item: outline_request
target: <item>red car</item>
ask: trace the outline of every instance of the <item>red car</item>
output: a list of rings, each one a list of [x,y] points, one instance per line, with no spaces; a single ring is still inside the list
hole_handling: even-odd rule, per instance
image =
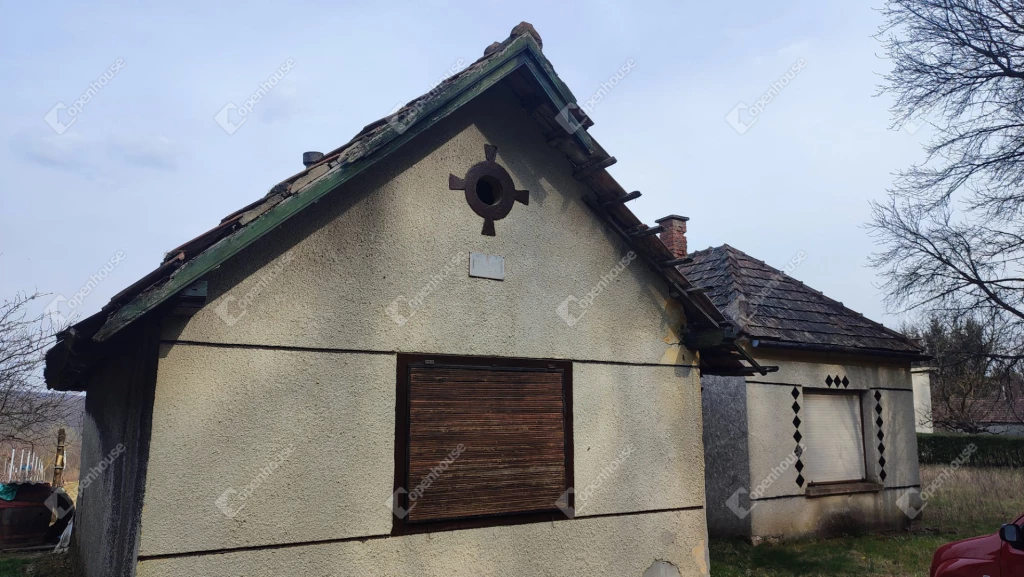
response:
[[[953,542],[941,546],[934,555],[930,572],[930,577],[1024,577],[1024,515],[1013,523],[1003,525],[997,533]]]

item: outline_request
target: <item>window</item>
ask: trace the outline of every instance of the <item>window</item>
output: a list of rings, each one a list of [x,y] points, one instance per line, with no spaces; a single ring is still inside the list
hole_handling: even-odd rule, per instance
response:
[[[563,362],[438,356],[434,355],[399,355],[396,422],[395,533],[566,518],[556,506],[572,483],[571,386],[571,363]]]
[[[816,393],[804,389],[804,433],[802,441],[805,447],[801,460],[805,466],[802,473],[809,483],[824,483],[848,481],[861,481],[865,479],[865,460],[863,434],[863,426],[860,394]]]

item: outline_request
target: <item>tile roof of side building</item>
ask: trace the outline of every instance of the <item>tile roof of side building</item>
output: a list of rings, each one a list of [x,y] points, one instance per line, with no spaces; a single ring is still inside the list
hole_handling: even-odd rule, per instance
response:
[[[782,272],[727,244],[692,253],[692,262],[679,267],[694,285],[708,288],[707,293],[716,306],[734,321],[743,335],[758,341],[758,346],[805,345],[809,348],[853,352],[920,355],[923,348],[907,337],[867,318]]]

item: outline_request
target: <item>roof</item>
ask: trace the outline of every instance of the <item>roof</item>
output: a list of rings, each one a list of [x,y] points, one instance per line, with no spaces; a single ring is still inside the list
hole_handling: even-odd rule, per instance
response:
[[[969,414],[978,422],[989,424],[1014,424],[1019,425],[1024,424],[1024,398],[1001,398],[999,399],[978,399],[973,402],[968,409]]]
[[[55,388],[73,386],[66,383],[58,385],[63,363],[93,355],[90,351],[150,312],[165,306],[202,279],[204,275],[315,202],[452,113],[498,82],[507,83],[520,98],[545,134],[549,145],[563,153],[574,166],[574,178],[587,184],[593,193],[582,199],[669,284],[670,294],[684,306],[690,329],[718,330],[721,338],[701,339],[709,363],[704,370],[729,366],[732,371],[748,371],[753,360],[743,351],[722,339],[728,339],[728,320],[705,295],[689,290],[693,287],[675,266],[665,264],[675,258],[661,240],[624,205],[641,194],[627,191],[605,170],[616,161],[586,132],[592,123],[541,51],[542,41],[533,26],[525,22],[516,26],[505,41],[488,46],[481,58],[389,116],[369,124],[347,143],[328,153],[315,164],[275,185],[261,198],[223,218],[217,226],[170,251],[156,269],[113,297],[99,313],[83,320],[58,335],[58,344],[47,356],[47,384]],[[567,123],[578,128],[570,133],[562,127]],[[82,374],[81,367],[70,373]]]
[[[907,337],[867,318],[782,272],[727,244],[691,253],[692,262],[679,267],[692,283],[708,289],[706,293],[718,308],[733,320],[741,334],[758,347],[802,348],[811,350],[855,352],[920,356],[923,348]],[[791,262],[795,266],[803,258],[799,253]]]

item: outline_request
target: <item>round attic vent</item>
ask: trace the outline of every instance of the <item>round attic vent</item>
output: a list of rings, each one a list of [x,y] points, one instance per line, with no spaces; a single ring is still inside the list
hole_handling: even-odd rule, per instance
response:
[[[489,175],[483,175],[477,182],[475,189],[476,194],[479,200],[488,206],[492,206],[499,203],[503,196],[503,188],[499,179]]]
[[[467,202],[475,213],[484,218],[482,234],[495,237],[494,221],[504,218],[509,214],[515,202],[520,202],[527,206],[529,198],[528,191],[515,189],[512,179],[507,170],[496,162],[497,147],[485,144],[485,161],[476,164],[467,171],[465,178],[460,178],[452,174],[449,178],[449,188],[453,190],[464,190]]]

